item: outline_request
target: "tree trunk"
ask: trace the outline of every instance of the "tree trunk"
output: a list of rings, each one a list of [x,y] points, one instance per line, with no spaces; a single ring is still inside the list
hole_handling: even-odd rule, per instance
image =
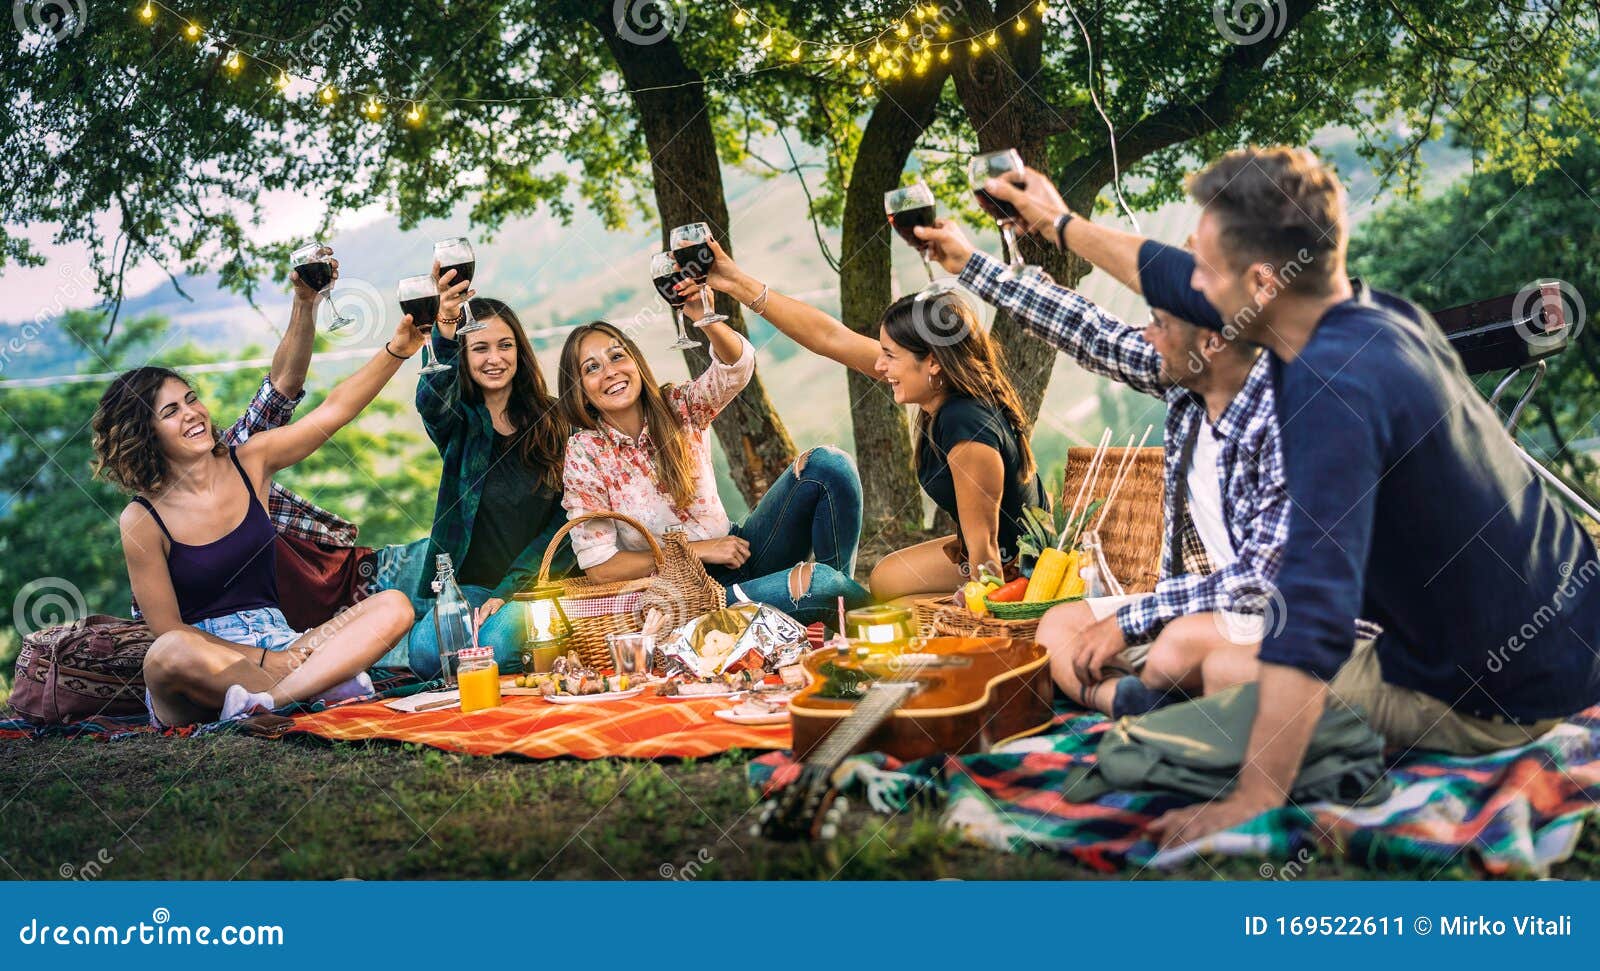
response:
[[[611,4],[606,4],[591,21],[602,34],[631,94],[637,120],[644,133],[651,158],[655,198],[661,221],[663,249],[671,227],[702,221],[710,225],[720,245],[732,255],[727,204],[701,75],[686,65],[674,40],[668,36],[653,44],[636,44],[618,35]],[[732,478],[749,505],[754,506],[794,458],[795,448],[758,375],[712,425],[727,455]],[[742,334],[747,334],[740,305],[719,293],[716,308],[729,317],[728,325]],[[684,352],[691,373],[700,373],[709,366],[709,352],[704,346]]]
[[[932,118],[946,78],[942,70],[923,77],[912,78],[887,86],[868,119],[853,162],[845,198],[840,276],[842,318],[849,328],[876,338],[877,321],[891,301],[891,245],[898,245],[884,218],[883,194],[898,186],[908,155]],[[912,463],[913,452],[906,414],[885,383],[852,370],[847,375],[856,454],[871,460],[859,462],[864,494],[864,522],[882,527],[892,523],[921,527],[921,491]]]
[[[1047,138],[1067,124],[1053,107],[1039,99],[1025,80],[1035,76],[1040,68],[1043,31],[1034,31],[1020,37],[1007,35],[1005,41],[987,54],[965,58],[953,73],[958,96],[978,139],[979,152],[1016,148],[1028,166],[1049,173]],[[1006,355],[1007,369],[1030,419],[1036,422],[1057,356],[1056,348],[1025,333],[1007,312],[1000,311],[995,317],[992,333]],[[1073,287],[1091,268],[1084,260],[1033,239],[1024,238],[1019,247],[1026,261],[1041,266],[1060,284]],[[1015,14],[1019,4],[1003,0],[992,13],[985,4],[974,2],[968,9],[973,27],[985,30]],[[1064,188],[1063,195],[1076,212],[1089,212],[1099,184],[1084,180],[1076,186]]]

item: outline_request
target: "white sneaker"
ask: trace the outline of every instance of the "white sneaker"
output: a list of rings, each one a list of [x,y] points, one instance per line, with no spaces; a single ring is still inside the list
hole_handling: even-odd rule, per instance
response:
[[[275,706],[271,695],[267,692],[249,692],[243,685],[235,684],[227,689],[221,709],[219,721],[231,721],[245,717],[260,709],[270,712]]]

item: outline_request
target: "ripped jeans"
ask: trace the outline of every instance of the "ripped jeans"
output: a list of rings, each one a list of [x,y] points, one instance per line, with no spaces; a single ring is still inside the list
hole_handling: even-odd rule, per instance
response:
[[[809,450],[783,473],[744,521],[730,531],[750,543],[750,557],[740,568],[706,564],[712,578],[726,587],[728,603],[765,602],[805,624],[837,618],[836,601],[842,595],[848,608],[870,603],[869,592],[852,578],[862,523],[861,484],[851,459],[837,448],[825,446]],[[816,560],[809,582],[798,599],[792,596],[790,575],[793,568],[814,554]]]

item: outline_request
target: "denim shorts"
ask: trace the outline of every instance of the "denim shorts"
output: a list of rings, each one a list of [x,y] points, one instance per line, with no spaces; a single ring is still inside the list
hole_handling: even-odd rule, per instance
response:
[[[233,643],[270,651],[280,651],[288,648],[300,635],[288,623],[281,611],[275,607],[248,609],[225,615],[196,622],[193,626],[220,639]]]

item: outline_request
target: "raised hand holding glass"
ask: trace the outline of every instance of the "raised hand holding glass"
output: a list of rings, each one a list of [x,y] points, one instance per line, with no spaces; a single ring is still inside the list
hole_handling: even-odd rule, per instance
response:
[[[710,246],[713,236],[708,223],[699,222],[673,228],[669,236],[669,248],[679,269],[690,278],[702,286],[701,295],[703,314],[695,323],[697,327],[728,320],[726,316],[715,312],[710,288],[704,285],[714,261],[714,254]]]
[[[353,318],[340,314],[331,294],[335,273],[331,258],[332,250],[323,244],[314,242],[297,248],[291,255],[291,263],[300,280],[315,291],[329,296],[329,304],[335,316],[329,325],[329,330],[337,331],[355,322]]]

